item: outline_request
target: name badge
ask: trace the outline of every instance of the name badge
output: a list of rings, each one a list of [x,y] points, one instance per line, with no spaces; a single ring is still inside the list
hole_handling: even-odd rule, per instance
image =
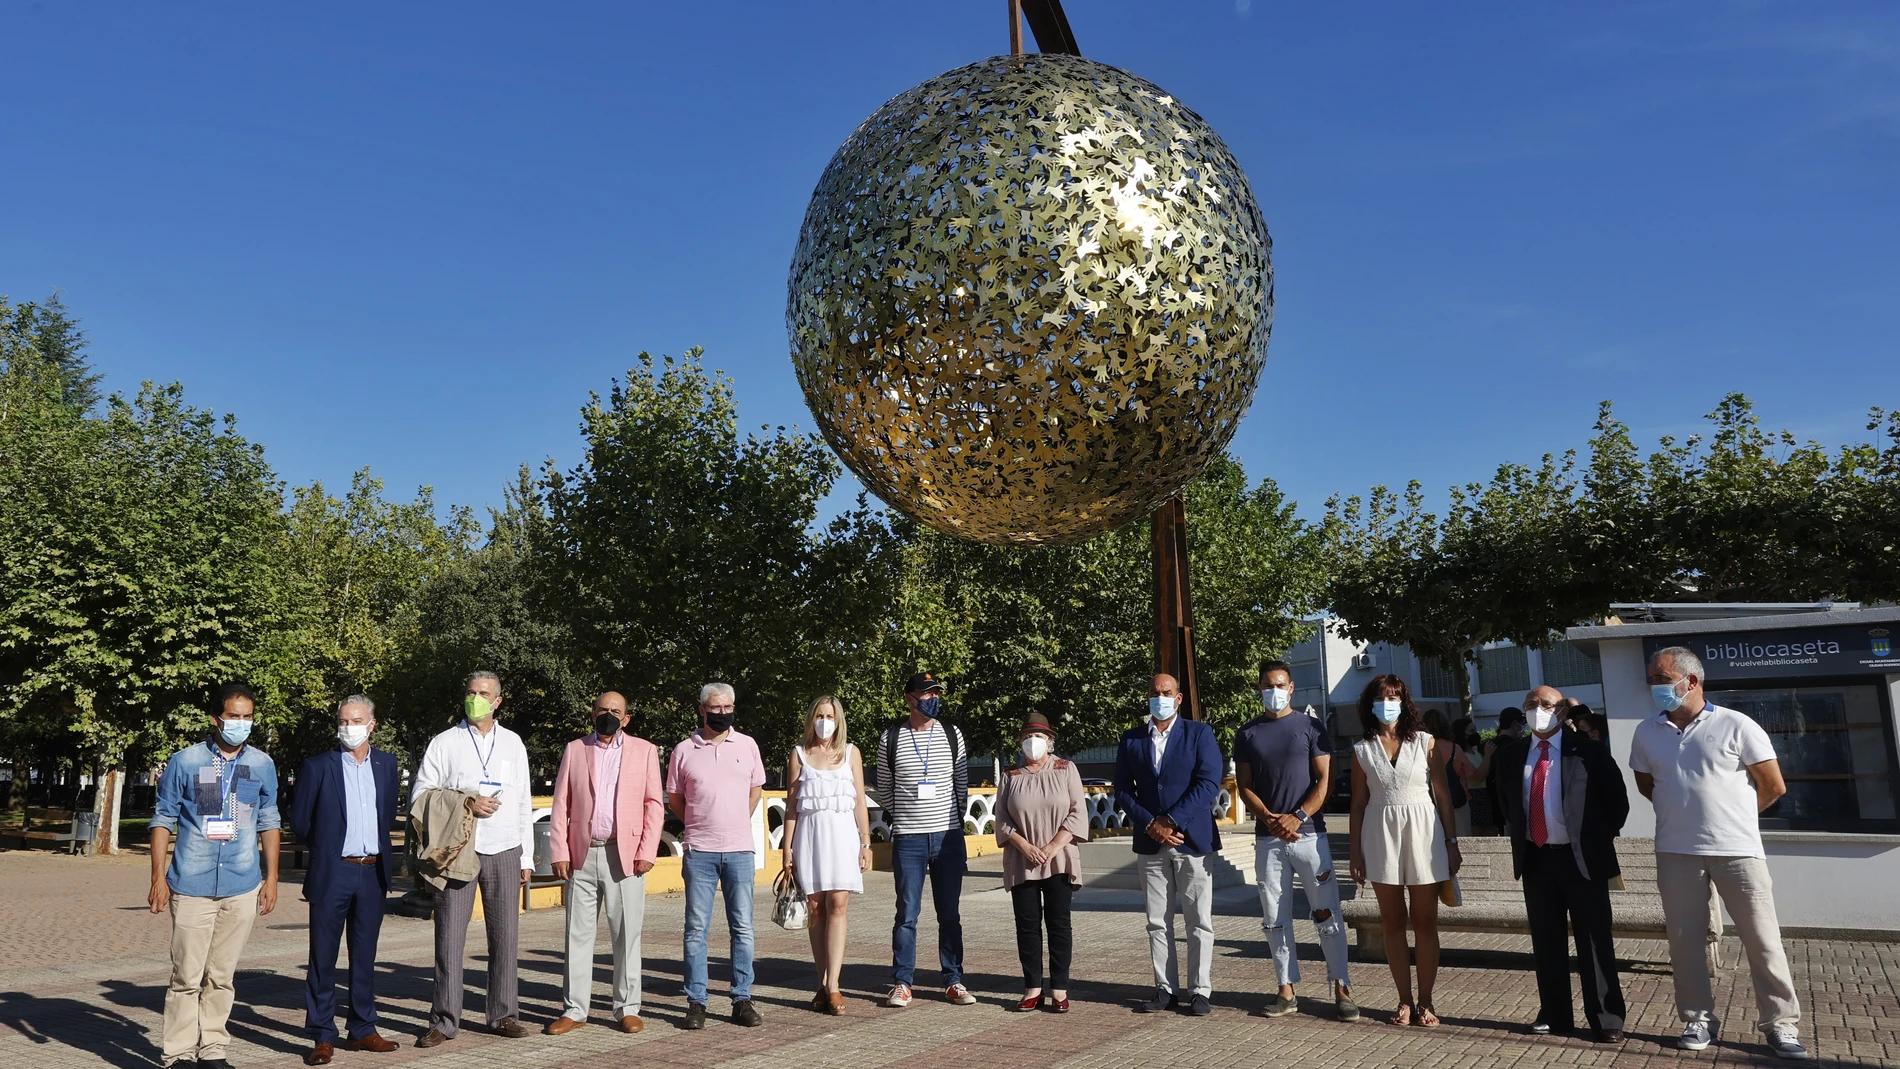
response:
[[[937,785],[932,781],[919,781],[916,786],[916,797],[920,800],[929,800],[937,797]]]
[[[485,797],[492,798],[498,797],[502,793],[503,787],[502,782],[491,780],[481,780],[477,786],[477,792]]]
[[[212,818],[204,821],[204,834],[207,839],[218,841],[224,841],[233,840],[236,835],[236,823],[234,819],[218,818]]]

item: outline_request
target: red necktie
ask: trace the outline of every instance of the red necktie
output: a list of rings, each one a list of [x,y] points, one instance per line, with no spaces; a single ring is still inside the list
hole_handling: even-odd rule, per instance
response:
[[[1539,847],[1546,845],[1548,834],[1545,806],[1545,796],[1550,760],[1550,744],[1547,739],[1539,742],[1539,755],[1531,773],[1529,826],[1531,840]]]

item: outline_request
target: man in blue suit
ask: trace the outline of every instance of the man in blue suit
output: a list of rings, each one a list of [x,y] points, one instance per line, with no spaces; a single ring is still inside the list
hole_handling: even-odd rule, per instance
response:
[[[313,1048],[303,1059],[308,1066],[329,1064],[337,1041],[335,981],[339,947],[346,929],[349,941],[348,1049],[386,1053],[398,1046],[378,1033],[374,991],[376,950],[392,873],[390,834],[396,818],[398,778],[395,756],[368,745],[375,726],[373,701],[355,694],[338,704],[338,748],[307,758],[298,772],[289,815],[292,830],[309,851],[304,896],[309,905],[309,959],[306,989],[307,1026],[313,1036]]]
[[[1211,1013],[1211,968],[1214,944],[1212,920],[1213,886],[1206,858],[1221,847],[1212,812],[1223,772],[1221,750],[1210,726],[1176,716],[1182,701],[1177,679],[1164,673],[1152,679],[1146,721],[1121,735],[1114,778],[1118,804],[1135,830],[1133,841],[1143,893],[1156,991],[1154,998],[1136,1007],[1136,1012],[1149,1013],[1172,1009],[1198,1017]],[[1173,920],[1177,901],[1185,920],[1191,982],[1185,993],[1179,984]]]

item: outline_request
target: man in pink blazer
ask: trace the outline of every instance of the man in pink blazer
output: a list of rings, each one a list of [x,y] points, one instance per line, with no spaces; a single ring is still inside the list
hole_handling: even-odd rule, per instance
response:
[[[551,853],[555,875],[565,881],[567,936],[563,1015],[548,1024],[545,1033],[558,1036],[586,1024],[593,985],[594,952],[600,913],[606,913],[613,945],[613,1006],[619,1029],[627,1033],[641,1032],[641,940],[645,899],[645,875],[653,866],[661,839],[665,811],[661,774],[655,745],[623,732],[628,719],[624,696],[610,691],[599,696],[592,709],[592,733],[567,744],[555,782],[551,823]]]

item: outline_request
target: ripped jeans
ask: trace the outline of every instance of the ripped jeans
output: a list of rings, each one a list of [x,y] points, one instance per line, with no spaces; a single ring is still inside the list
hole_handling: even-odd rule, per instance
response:
[[[1297,985],[1301,976],[1292,925],[1293,876],[1297,872],[1310,906],[1332,982],[1349,985],[1346,925],[1341,917],[1338,883],[1326,834],[1308,832],[1292,844],[1270,835],[1255,838],[1255,870],[1263,914],[1263,925],[1270,947],[1280,985]]]

